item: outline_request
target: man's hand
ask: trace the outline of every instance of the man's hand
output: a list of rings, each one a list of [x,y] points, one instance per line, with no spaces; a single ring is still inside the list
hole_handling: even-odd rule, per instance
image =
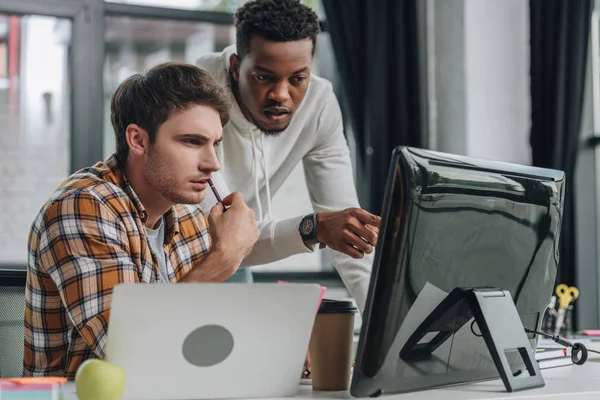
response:
[[[208,217],[209,225],[209,230],[212,240],[212,246],[215,251],[220,251],[240,262],[250,253],[260,234],[255,218],[253,210],[248,207],[244,201],[242,195],[238,192],[234,192],[223,199],[223,204],[218,203],[212,208]],[[227,207],[226,211],[223,207],[223,205]]]
[[[350,208],[345,210],[336,212],[319,212],[317,215],[317,240],[334,250],[344,253],[354,258],[363,258],[365,253],[371,254],[377,242],[381,218],[358,208]]]
[[[212,241],[212,247],[208,254],[183,278],[181,282],[223,282],[230,278],[238,269],[243,259],[250,253],[260,234],[255,218],[254,212],[246,205],[241,194],[235,192],[223,199],[223,204],[219,203],[214,206],[208,216],[209,226],[209,231]],[[225,211],[223,205],[228,206]]]

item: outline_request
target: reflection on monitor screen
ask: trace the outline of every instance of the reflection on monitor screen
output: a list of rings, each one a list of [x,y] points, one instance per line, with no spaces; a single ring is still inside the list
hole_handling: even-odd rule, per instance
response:
[[[455,383],[487,379],[498,377],[498,372],[482,338],[474,336],[468,323],[432,354],[428,360],[407,361],[399,357],[400,349],[426,315],[414,313],[416,303],[433,308],[455,288],[492,287],[510,291],[523,326],[530,329],[538,328],[555,284],[558,261],[558,247],[564,195],[564,172],[483,160],[400,146],[394,151],[389,172],[383,210],[381,232],[377,246],[370,287],[357,353],[351,391],[353,396],[368,396],[379,392],[388,393],[413,391]],[[522,367],[516,357],[511,365],[515,370]],[[535,348],[536,338],[530,337],[530,345]]]

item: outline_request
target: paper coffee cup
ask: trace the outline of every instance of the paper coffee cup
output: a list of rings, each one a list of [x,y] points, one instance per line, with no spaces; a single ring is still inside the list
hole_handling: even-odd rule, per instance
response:
[[[323,299],[314,323],[309,349],[311,361],[311,370],[313,390],[324,391],[337,391],[348,390],[350,381],[355,313],[358,311],[351,301],[343,301]]]

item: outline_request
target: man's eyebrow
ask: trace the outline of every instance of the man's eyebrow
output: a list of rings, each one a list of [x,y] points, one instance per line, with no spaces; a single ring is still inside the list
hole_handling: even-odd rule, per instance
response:
[[[194,139],[204,141],[210,141],[211,137],[205,135],[200,133],[183,133],[178,135],[179,138],[190,139]],[[220,139],[215,140],[215,143],[219,143],[223,140],[222,136],[218,138]]]
[[[292,73],[294,74],[298,74],[304,72],[306,72],[308,69],[308,67],[304,67]]]
[[[267,73],[274,74],[275,74],[275,72],[270,70],[267,68],[260,66],[255,66],[254,69],[262,71]],[[296,74],[304,72],[308,69],[308,67],[304,67],[294,72],[291,74]]]
[[[197,139],[205,141],[207,141],[211,139],[207,136],[203,134],[199,133],[183,133],[176,135],[181,138],[193,139]]]
[[[268,69],[264,67],[260,66],[255,66],[254,69],[262,71],[267,73],[274,74],[275,74],[275,72]]]

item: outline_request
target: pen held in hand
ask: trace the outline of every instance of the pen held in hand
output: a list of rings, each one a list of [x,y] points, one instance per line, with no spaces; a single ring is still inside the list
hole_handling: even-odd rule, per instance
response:
[[[226,211],[227,207],[225,207],[225,206],[222,199],[218,193],[211,179],[209,177],[208,182],[208,183],[210,187],[218,202],[222,204],[223,206],[224,211]]]

